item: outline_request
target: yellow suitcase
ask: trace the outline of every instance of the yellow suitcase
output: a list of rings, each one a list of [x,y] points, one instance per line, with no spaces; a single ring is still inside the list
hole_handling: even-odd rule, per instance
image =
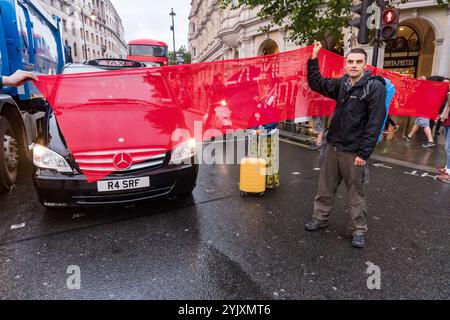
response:
[[[245,196],[249,193],[254,193],[263,196],[266,189],[266,161],[261,158],[242,158],[240,166],[240,186],[241,196]]]
[[[241,160],[240,167],[240,188],[241,196],[244,197],[249,193],[254,194],[258,194],[259,196],[263,196],[265,192],[266,188],[266,177],[267,165],[266,160],[260,157],[246,157]],[[260,149],[260,140],[259,133],[257,133],[258,145],[258,149]],[[258,156],[260,156],[260,150],[258,150]]]

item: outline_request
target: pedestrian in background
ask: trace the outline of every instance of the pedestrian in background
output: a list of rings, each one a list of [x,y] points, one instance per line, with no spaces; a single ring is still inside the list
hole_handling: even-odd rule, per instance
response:
[[[417,117],[414,125],[409,134],[403,136],[404,139],[409,142],[411,141],[413,137],[421,127],[424,131],[428,140],[428,142],[424,144],[422,144],[422,147],[426,148],[435,147],[435,145],[432,133],[430,126],[430,119],[421,117]],[[418,78],[421,80],[427,80],[426,77],[422,76]]]
[[[394,129],[394,132],[398,130],[399,126],[394,122],[390,116],[388,116],[385,127],[383,133],[387,135],[389,132],[389,128],[390,124]]]
[[[430,124],[431,131],[432,130],[433,132],[433,126],[434,128],[434,139],[437,140],[437,139],[440,134],[440,129],[442,125],[442,122],[439,117],[437,117],[435,125],[433,120]],[[441,76],[432,76],[428,78],[428,80],[435,81],[439,81],[449,83],[450,79],[449,78],[445,78]],[[441,106],[440,110],[439,111],[439,115],[441,115],[444,110],[445,107],[448,99],[445,99]]]
[[[440,181],[450,182],[450,81],[449,83],[449,91],[447,95],[447,99],[446,104],[443,111],[439,117],[444,127],[445,139],[445,147],[447,155],[447,162],[446,166],[442,168],[438,168],[439,175],[438,178]]]
[[[328,226],[334,201],[338,187],[343,180],[347,187],[347,206],[350,212],[353,229],[352,246],[359,248],[363,248],[365,244],[365,235],[368,229],[366,217],[367,213],[364,188],[364,181],[365,167],[377,143],[387,115],[386,106],[386,91],[384,78],[372,75],[364,70],[367,64],[367,53],[361,48],[352,49],[346,56],[345,63],[346,74],[340,78],[323,78],[320,72],[318,54],[322,47],[319,42],[315,42],[311,58],[308,62],[308,82],[311,89],[338,102],[327,133],[327,140],[320,172],[318,193],[315,197],[313,219],[305,224],[305,230],[310,231],[315,231]]]
[[[320,150],[320,149],[322,146],[323,138],[325,129],[324,127],[324,123],[322,117],[317,116],[313,116],[312,119],[313,125],[313,129],[314,131],[317,135],[316,145],[316,149]]]
[[[259,144],[256,138],[251,139],[250,146],[249,155],[253,157],[258,157],[258,148],[261,148],[260,152],[260,156],[266,160],[267,169],[266,174],[266,189],[272,189],[280,186],[279,159],[279,136],[278,123],[272,121],[278,117],[279,110],[276,105],[276,101],[278,97],[278,84],[266,79],[259,83],[261,92],[258,98],[257,111],[259,125],[252,130],[260,130]]]

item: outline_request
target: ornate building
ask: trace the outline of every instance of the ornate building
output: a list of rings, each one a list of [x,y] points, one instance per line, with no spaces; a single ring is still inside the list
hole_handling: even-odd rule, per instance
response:
[[[267,26],[270,22],[257,17],[258,7],[252,10],[245,7],[233,10],[229,7],[225,9],[219,8],[218,0],[192,0],[191,4],[189,42],[190,49],[194,62],[250,57],[292,50],[300,47],[287,40],[287,32],[282,28],[276,27],[267,35],[260,31],[261,27]],[[400,22],[396,40],[391,41],[382,46],[379,53],[377,65],[386,69],[412,77],[437,75],[450,77],[450,6],[444,9],[438,8],[434,0],[410,0],[404,3],[397,1],[397,5],[400,10]],[[345,31],[343,35],[343,51],[347,52],[351,47],[359,46],[356,40],[356,29]],[[395,122],[403,129],[398,134],[407,133],[414,123],[414,118],[408,117],[394,117]],[[368,61],[372,63],[372,46],[363,46],[369,54]],[[389,133],[388,139],[394,138],[395,131]],[[333,47],[333,43],[327,43],[328,47]],[[441,138],[438,143],[444,143]]]
[[[384,61],[384,67],[416,77],[434,75],[450,76],[450,6],[446,9],[437,9],[434,0],[409,0],[407,3],[400,5],[401,10],[400,17],[400,26],[395,44],[386,47],[386,52],[383,57]]]
[[[125,58],[127,54],[126,45],[124,38],[124,30],[121,19],[114,7],[109,0],[38,0],[41,4],[51,15],[60,17],[63,40],[67,48],[70,48],[71,54],[74,62],[79,62],[88,59],[103,58]]]
[[[275,27],[267,36],[259,29],[269,24],[269,20],[262,20],[257,16],[258,8],[252,10],[245,7],[233,10],[229,7],[225,9],[220,9],[217,0],[192,0],[191,4],[189,42],[190,48],[193,58],[193,62],[197,62],[248,57],[292,50],[299,47],[287,39],[287,33],[283,28]],[[422,75],[427,76],[434,74],[450,77],[450,8],[442,9],[437,7],[434,0],[410,0],[406,3],[399,4],[400,12],[400,25],[398,33],[398,40],[380,51],[378,64],[394,71],[417,77]],[[344,36],[345,40],[349,40],[350,34]],[[350,40],[343,43],[357,44]],[[367,48],[370,55],[372,48]]]
[[[286,39],[287,33],[283,28],[276,27],[267,35],[260,31],[259,28],[269,24],[269,20],[263,21],[257,16],[258,9],[251,10],[243,7],[235,10],[225,9],[220,9],[217,0],[192,0],[191,4],[189,42],[190,48],[193,58],[193,62],[198,62],[225,59],[241,58],[292,50],[299,47]]]

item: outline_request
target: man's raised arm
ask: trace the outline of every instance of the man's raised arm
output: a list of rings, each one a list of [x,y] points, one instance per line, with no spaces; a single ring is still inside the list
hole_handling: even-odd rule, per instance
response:
[[[332,99],[337,100],[338,98],[340,87],[340,83],[341,79],[335,78],[323,78],[320,71],[318,60],[318,54],[322,47],[321,43],[316,41],[314,45],[312,54],[311,59],[308,60],[308,83],[311,89],[323,95]]]

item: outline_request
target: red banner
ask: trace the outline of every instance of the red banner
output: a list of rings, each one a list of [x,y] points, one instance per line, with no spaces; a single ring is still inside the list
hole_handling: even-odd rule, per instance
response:
[[[187,136],[186,131],[191,137],[199,127],[203,135],[195,138],[198,142],[236,130],[241,130],[306,116],[331,116],[334,110],[335,102],[311,91],[307,81],[307,62],[313,47],[307,47],[298,50],[262,57],[153,68],[48,76],[40,76],[36,85],[49,102],[70,150],[89,182],[98,181],[114,171],[106,172],[86,164],[88,155],[97,152],[114,154],[118,149],[146,150],[133,160],[134,164],[144,161],[157,154],[171,150]],[[412,79],[383,70],[370,67],[372,72],[388,78],[393,82],[397,90],[390,111],[391,115],[416,116],[435,118],[448,90],[448,84]],[[343,74],[344,58],[323,49],[318,56],[323,77],[338,77]]]

